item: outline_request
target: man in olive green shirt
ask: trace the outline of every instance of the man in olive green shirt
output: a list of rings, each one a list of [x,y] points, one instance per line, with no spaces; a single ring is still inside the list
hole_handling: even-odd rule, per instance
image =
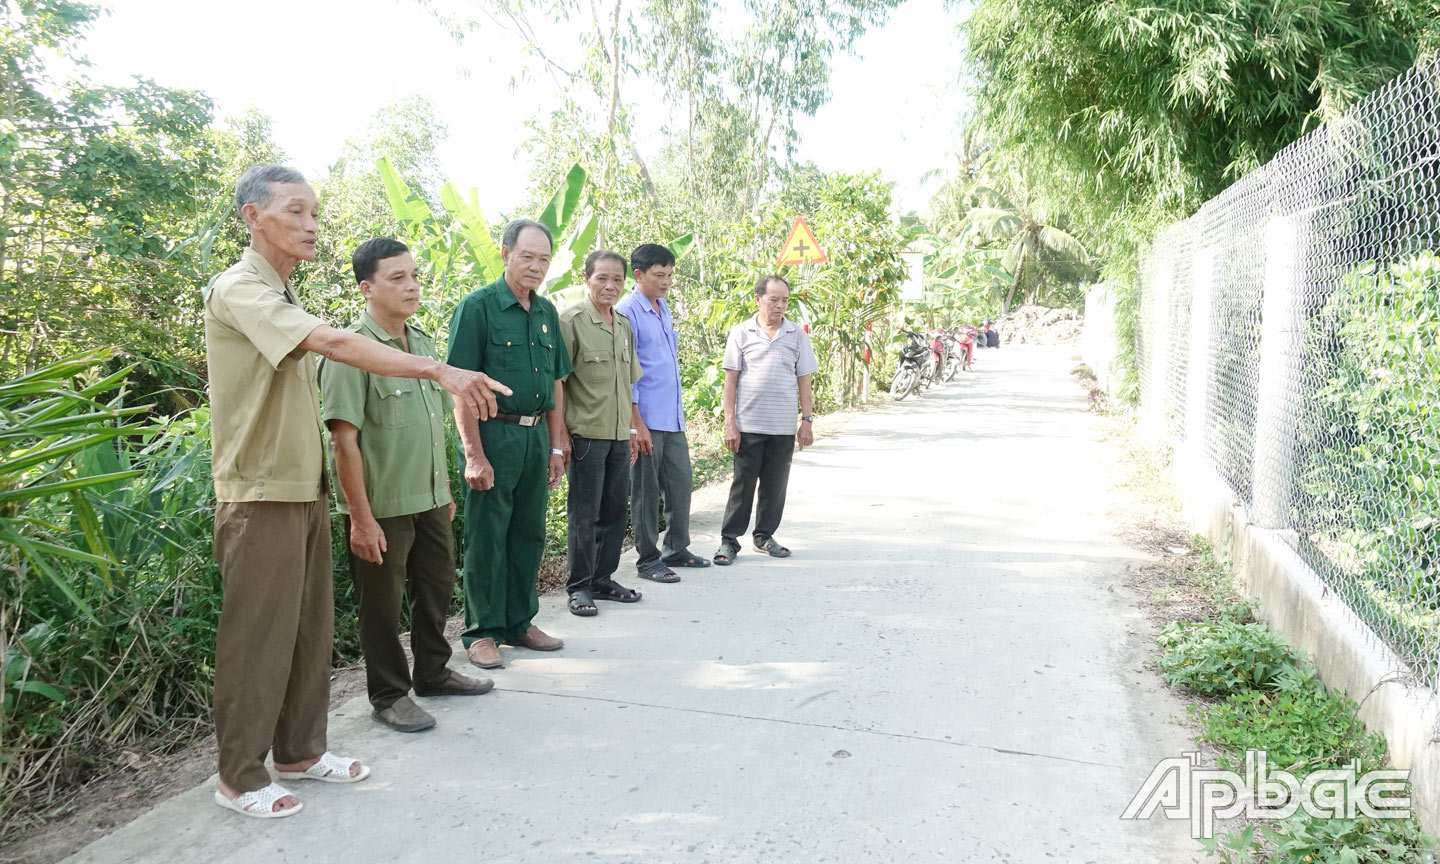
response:
[[[556,307],[538,292],[549,266],[554,244],[549,229],[537,221],[515,220],[503,232],[501,253],[505,268],[502,278],[465,296],[451,316],[448,363],[457,367],[481,371],[509,386],[513,394],[497,399],[498,413],[484,423],[462,404],[457,405],[455,417],[464,455],[466,481],[464,587],[466,627],[461,636],[471,662],[483,668],[501,667],[499,642],[547,652],[563,647],[563,642],[542,632],[531,620],[539,612],[536,579],[544,550],[547,489],[559,485],[569,447],[564,425],[561,381],[572,369],[559,333]]]
[[[625,261],[618,253],[603,249],[588,256],[585,263],[586,298],[560,315],[560,328],[574,371],[564,380],[564,414],[571,444],[567,509],[568,517],[569,609],[583,618],[598,614],[597,598],[627,603],[641,600],[641,593],[621,586],[612,578],[618,566],[627,521],[630,485],[630,467],[638,453],[639,407],[631,402],[632,385],[642,377],[629,320],[613,308],[624,289]]]
[[[301,802],[270,778],[264,759],[272,749],[279,778],[342,783],[365,779],[370,770],[359,761],[336,756],[325,749],[333,620],[329,511],[323,467],[323,445],[313,352],[381,375],[432,380],[453,393],[467,410],[486,417],[495,411],[494,392],[509,392],[487,377],[401,352],[356,334],[334,329],[302,309],[287,279],[298,262],[315,258],[319,202],[301,173],[278,165],[253,165],[235,186],[235,205],[252,239],[238,262],[218,276],[205,291],[205,331],[211,411],[212,468],[216,494],[214,550],[225,590],[216,639],[214,713],[219,755],[217,805],[254,818],[275,818],[301,812]]]
[[[433,727],[436,719],[408,697],[412,680],[397,632],[404,598],[409,594],[415,693],[420,696],[481,695],[494,687],[490,679],[471,679],[446,668],[452,652],[444,634],[455,574],[451,524],[456,508],[450,492],[446,456],[445,418],[454,405],[448,394],[432,382],[376,375],[323,359],[319,367],[323,418],[331,433],[334,473],[340,489],[339,508],[344,517],[351,573],[357,600],[360,643],[366,660],[367,684],[374,718],[400,732],[416,732]],[[408,321],[419,306],[420,292],[416,262],[405,245],[391,238],[375,238],[360,245],[352,256],[352,268],[367,307],[351,331],[416,356],[436,358],[433,341]]]

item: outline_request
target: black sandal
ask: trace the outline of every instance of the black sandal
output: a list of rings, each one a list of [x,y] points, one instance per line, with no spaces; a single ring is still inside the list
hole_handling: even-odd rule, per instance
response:
[[[637,575],[641,578],[660,583],[671,584],[681,581],[681,577],[672,570],[667,569],[645,572],[639,572]]]
[[[709,561],[693,554],[687,554],[677,558],[664,560],[663,563],[670,566],[676,566],[692,568],[705,568],[712,565]]]
[[[590,617],[598,614],[598,609],[590,592],[584,588],[570,593],[569,608],[572,614],[582,617]]]
[[[756,551],[765,552],[773,557],[784,558],[791,556],[791,551],[787,548],[780,545],[771,537],[765,537],[763,538],[756,538],[754,542],[754,547]]]
[[[602,582],[594,584],[591,592],[595,600],[606,600],[624,603],[631,603],[638,602],[642,596],[641,592],[623,587],[611,579],[607,579]]]
[[[722,543],[719,549],[713,556],[714,564],[721,566],[727,566],[733,563],[740,550],[738,543],[731,541],[727,541]]]

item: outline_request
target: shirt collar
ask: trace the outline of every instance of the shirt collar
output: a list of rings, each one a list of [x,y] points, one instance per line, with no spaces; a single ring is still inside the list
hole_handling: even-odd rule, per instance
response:
[[[797,329],[796,324],[787,318],[782,318],[782,322],[776,332],[776,337],[784,333],[788,333]],[[749,329],[759,333],[763,334],[764,330],[757,314],[750,317],[746,323]]]
[[[360,330],[368,333],[378,341],[385,343],[400,341],[395,339],[365,311],[362,311],[359,323]],[[407,320],[404,325],[412,346],[414,345],[413,337],[417,335],[424,337],[426,334]]]
[[[242,252],[241,260],[256,269],[262,280],[266,283],[284,292],[289,287],[268,260],[252,247],[247,246]]]
[[[593,301],[587,290],[584,295],[584,301],[591,323],[599,325],[603,325],[604,321],[598,307]],[[612,305],[612,317],[615,310]]]
[[[519,301],[510,287],[503,274],[500,278],[493,284],[498,287],[498,291],[501,297],[499,304],[499,308],[503,310],[515,305],[519,305]],[[537,294],[533,289],[530,293],[533,305],[533,301]]]
[[[658,317],[660,313],[655,308],[648,297],[647,297],[639,290],[638,285],[632,285],[629,296],[633,303],[643,311]],[[658,302],[662,310],[668,311],[668,305],[664,297],[658,298]]]

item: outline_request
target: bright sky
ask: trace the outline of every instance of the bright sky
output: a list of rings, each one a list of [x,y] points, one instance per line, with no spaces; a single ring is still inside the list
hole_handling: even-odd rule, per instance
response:
[[[522,145],[527,119],[549,111],[559,102],[552,80],[540,74],[510,86],[529,61],[511,36],[472,34],[462,46],[414,0],[250,0],[242,4],[168,0],[107,0],[112,14],[96,23],[84,48],[92,63],[91,75],[105,83],[123,83],[132,75],[144,75],[165,86],[202,90],[214,100],[221,115],[254,105],[272,117],[274,135],[294,166],[313,176],[323,175],[344,141],[361,133],[378,107],[414,92],[428,97],[451,132],[439,155],[448,178],[465,187],[479,187],[482,206],[493,218],[520,204],[531,163]],[[832,67],[832,100],[813,118],[802,119],[799,158],[814,160],[823,170],[878,170],[894,184],[901,210],[923,209],[929,191],[919,188],[919,174],[944,162],[962,105],[955,14],[945,10],[943,0],[906,0],[884,27],[865,35],[856,45],[857,56],[837,57]],[[638,146],[646,156],[658,149],[664,108],[652,99],[635,105]]]

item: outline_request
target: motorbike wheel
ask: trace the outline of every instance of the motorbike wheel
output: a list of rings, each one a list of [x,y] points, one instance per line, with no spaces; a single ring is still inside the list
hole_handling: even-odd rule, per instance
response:
[[[919,377],[917,367],[905,363],[897,372],[890,390],[892,398],[896,401],[902,401],[915,389]]]
[[[947,363],[945,369],[944,380],[948,382],[953,380],[958,376],[963,361],[957,356],[950,359]]]

